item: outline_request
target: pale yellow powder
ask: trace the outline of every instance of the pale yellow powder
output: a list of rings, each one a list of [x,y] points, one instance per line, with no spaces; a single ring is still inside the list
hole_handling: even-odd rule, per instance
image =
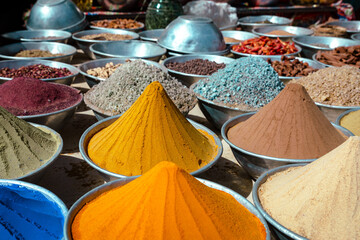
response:
[[[360,136],[360,110],[356,110],[358,111],[353,111],[347,114],[341,119],[340,124],[343,127],[347,129],[353,133],[355,135]]]

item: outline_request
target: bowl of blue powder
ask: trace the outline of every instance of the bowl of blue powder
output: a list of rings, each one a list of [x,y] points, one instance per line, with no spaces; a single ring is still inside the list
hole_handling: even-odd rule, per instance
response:
[[[53,193],[46,189],[37,185],[17,180],[8,180],[0,179],[0,239],[5,239],[9,240],[16,239],[45,239],[49,240],[54,239],[62,239],[64,223],[68,210],[64,203]]]
[[[257,111],[271,101],[285,87],[284,83],[280,80],[277,73],[265,59],[254,57],[244,57],[236,59],[230,63],[224,68],[219,70],[211,75],[207,78],[201,79],[197,82],[191,85],[190,88],[196,95],[198,99],[198,103],[201,110],[208,121],[214,125],[217,129],[221,129],[222,126],[228,119],[245,113]]]

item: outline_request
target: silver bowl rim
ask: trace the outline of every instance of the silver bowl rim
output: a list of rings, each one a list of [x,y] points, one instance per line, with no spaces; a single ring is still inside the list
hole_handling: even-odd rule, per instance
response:
[[[330,105],[317,102],[315,102],[316,105],[322,107],[324,107],[332,109],[344,110],[351,109],[355,109],[360,107],[360,106],[344,106]]]
[[[346,23],[344,24],[351,23],[349,24],[353,23],[357,23],[356,24],[360,25],[360,21],[358,20],[345,21],[337,20],[338,21],[334,21],[326,23],[326,25],[332,25],[339,26],[345,28],[346,28],[347,33],[360,33],[360,30],[352,30],[345,27],[341,25],[336,24],[339,23]]]
[[[252,28],[252,33],[262,36],[270,37],[275,38],[273,37],[284,38],[293,38],[299,36],[309,36],[315,33],[314,32],[314,31],[309,28],[307,28],[296,26],[288,26],[274,25],[276,26],[269,25],[271,26],[267,26],[257,27],[253,29]],[[306,31],[308,31],[308,33],[299,34],[291,35],[276,35],[259,32],[258,31],[262,29],[271,28],[283,28],[285,27],[290,27],[300,29]]]
[[[235,59],[229,57],[223,56],[213,55],[203,54],[199,55],[195,54],[187,54],[189,55],[174,56],[167,58],[164,60],[163,60],[162,64],[170,73],[174,73],[180,75],[191,77],[200,77],[205,78],[211,76],[209,75],[202,75],[185,73],[173,70],[166,67],[166,63],[167,63],[172,60],[181,58],[186,57],[195,57],[189,60],[201,58],[204,59],[215,57],[219,57],[222,59],[226,59],[234,61]]]
[[[259,15],[257,16],[245,16],[238,19],[238,24],[240,25],[249,26],[253,26],[270,25],[268,26],[277,25],[286,25],[291,23],[291,19],[284,17],[273,15]],[[281,19],[287,21],[284,23],[262,23],[248,22],[244,22],[244,19],[252,18],[256,18],[257,17],[274,17],[278,19]]]
[[[295,44],[294,43],[295,47],[299,50],[296,52],[287,54],[273,55],[264,55],[250,54],[237,52],[231,49],[230,48],[231,53],[232,53],[239,56],[246,57],[258,57],[265,58],[271,56],[291,56],[299,54],[302,50],[302,49],[299,45]]]
[[[10,60],[6,60],[0,61],[0,63],[9,63],[21,61],[24,62],[29,62],[29,64],[23,66],[28,66],[38,64],[42,64],[47,65],[45,64],[55,63],[59,65],[62,65],[60,66],[66,68],[69,70],[74,74],[58,78],[54,78],[40,79],[40,80],[48,82],[53,81],[75,77],[80,73],[79,69],[73,65],[61,62],[43,59],[31,59],[27,58],[29,59],[22,59]],[[10,80],[13,78],[0,77],[0,80]]]
[[[165,54],[167,51],[166,49],[160,46],[155,43],[147,41],[135,40],[124,40],[122,41],[110,41],[95,43],[91,45],[90,46],[89,48],[91,52],[92,52],[95,54],[107,57],[118,58],[116,57],[126,56],[124,55],[118,55],[101,52],[93,49],[95,45],[95,48],[97,45],[104,44],[106,45],[111,44],[121,44],[128,43],[143,44],[148,45],[152,48],[156,47],[157,48],[158,48],[160,53],[147,56],[139,57],[136,58],[150,58],[159,57]],[[135,56],[127,56],[130,57],[137,57]]]
[[[44,125],[33,123],[30,122],[31,125],[40,129],[45,129],[53,134],[59,141],[59,145],[56,151],[51,158],[38,168],[20,177],[14,178],[11,180],[21,180],[28,177],[32,176],[36,174],[40,171],[43,170],[51,164],[56,159],[59,157],[62,151],[63,147],[63,140],[60,134],[56,131],[51,128]]]
[[[238,118],[240,118],[251,115],[253,115],[257,112],[249,112],[251,113],[247,113],[236,116],[232,118],[231,118],[224,123],[221,128],[221,135],[225,142],[229,144],[231,148],[248,155],[255,157],[279,162],[300,163],[309,163],[314,161],[318,158],[308,159],[296,159],[280,158],[263,155],[248,151],[233,144],[227,137],[227,131],[228,125],[229,125],[234,121],[238,120]],[[343,127],[331,122],[332,126],[344,132],[348,132],[347,133],[352,136],[354,135],[348,130]]]
[[[340,123],[340,122],[345,115],[347,115],[352,112],[360,110],[360,105],[359,107],[351,109],[348,110],[340,114],[337,118],[335,122],[337,124],[341,126]]]
[[[65,220],[64,227],[64,236],[66,240],[74,239],[68,235],[68,230],[71,226],[73,218],[77,215],[78,211],[76,209],[82,206],[91,201],[87,201],[85,200],[91,196],[95,198],[99,196],[99,195],[117,187],[123,186],[128,183],[137,178],[138,177],[133,177],[125,179],[119,179],[106,183],[95,188],[91,190],[86,193],[75,202],[71,207]],[[257,209],[255,205],[235,191],[227,187],[212,181],[197,177],[193,177],[207,186],[227,193],[231,195],[235,200],[258,218],[263,225],[266,231],[266,240],[271,240],[271,233],[268,224],[266,220],[258,209]]]
[[[161,28],[159,29],[152,29],[139,32],[138,34],[141,40],[152,41],[156,42],[158,40],[157,38],[147,37],[146,34],[150,32],[157,32],[155,33],[159,32],[161,33],[166,29]],[[160,33],[159,37],[161,35]]]
[[[307,43],[303,43],[301,40],[302,38],[319,39],[335,39],[340,41],[350,41],[354,42],[354,46],[360,44],[355,41],[355,40],[338,37],[320,36],[297,36],[292,39],[294,43],[301,46],[311,48],[316,50],[320,50],[329,51],[334,49],[336,48],[329,48],[312,45]]]
[[[101,40],[87,39],[83,39],[77,35],[81,35],[85,36],[90,35],[95,32],[103,31],[103,33],[109,33],[121,35],[129,35],[133,37],[133,39],[117,40],[114,41],[118,41],[135,40],[139,39],[139,34],[134,32],[122,29],[111,29],[107,28],[109,29],[88,29],[77,32],[72,34],[72,37],[75,41],[87,43],[110,42],[109,41],[111,42],[115,40]],[[112,31],[117,31],[120,33],[115,33]]]
[[[62,30],[56,29],[39,29],[35,30],[21,30],[9,32],[2,34],[1,36],[8,39],[30,42],[35,42],[52,41],[56,41],[65,40],[71,38],[72,34],[70,32]],[[15,34],[28,33],[26,32],[41,33],[45,33],[49,32],[49,31],[58,33],[63,36],[56,37],[56,39],[40,39],[28,38],[18,37],[20,38],[11,37],[11,35]]]
[[[74,47],[68,44],[57,42],[20,42],[18,43],[14,43],[2,46],[0,48],[4,48],[17,45],[42,45],[47,45],[62,46],[68,48],[70,53],[68,54],[58,56],[46,57],[18,57],[6,55],[0,53],[0,57],[7,59],[18,60],[37,59],[50,60],[54,59],[70,57],[76,54],[77,49]]]
[[[85,130],[80,139],[79,144],[79,148],[81,155],[86,162],[91,166],[100,172],[109,176],[124,179],[141,176],[140,175],[132,176],[128,176],[115,173],[109,171],[100,167],[93,162],[88,155],[86,149],[84,149],[84,144],[85,138],[93,128],[110,120],[117,119],[124,113],[105,118],[95,123]],[[222,155],[223,151],[223,146],[221,141],[219,137],[215,133],[205,126],[187,118],[187,119],[195,128],[204,130],[205,131],[214,138],[215,145],[216,145],[218,150],[216,156],[206,165],[197,170],[190,173],[192,175],[196,175],[202,173],[210,168],[219,160]]]
[[[91,24],[95,23],[105,20],[114,20],[116,19],[111,19],[111,18],[109,19],[103,19],[90,21],[89,27],[95,29],[101,29],[99,30],[106,29],[122,29],[120,28],[112,28],[98,27]],[[128,30],[135,31],[144,29],[145,25],[145,24],[139,21],[135,21],[138,22],[141,26],[137,28],[125,28],[122,30]]]
[[[351,39],[356,41],[360,41],[360,32],[356,32],[358,33],[354,33],[351,35]]]
[[[290,230],[279,223],[266,212],[263,208],[260,202],[258,195],[258,190],[263,181],[264,181],[270,176],[278,172],[280,172],[290,168],[305,166],[308,164],[306,163],[297,163],[299,164],[294,164],[286,165],[274,168],[267,171],[261,174],[257,180],[255,182],[253,186],[252,193],[253,200],[254,204],[260,213],[261,213],[268,223],[284,234],[288,236],[292,239],[299,240],[305,240],[307,239],[303,237]]]

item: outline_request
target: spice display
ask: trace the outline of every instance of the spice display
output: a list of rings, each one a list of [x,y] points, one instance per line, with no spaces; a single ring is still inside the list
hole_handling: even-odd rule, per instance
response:
[[[36,115],[58,111],[73,106],[83,98],[78,90],[66,85],[46,82],[35,78],[18,77],[0,85],[0,105],[15,115],[20,116]]]
[[[198,130],[190,124],[177,108],[168,96],[160,83],[156,81],[148,86],[136,101],[125,113],[109,126],[95,134],[90,140],[87,148],[90,159],[99,166],[109,171],[123,175],[130,176],[140,175],[148,171],[159,162],[164,161],[171,161],[175,163],[180,167],[190,172],[193,172],[206,165],[216,156],[218,150],[215,144],[214,138],[203,131]]]
[[[268,59],[268,63],[272,66],[279,75],[279,76],[290,77],[297,77],[306,76],[310,73],[317,71],[319,69],[315,69],[312,67],[306,62],[301,61],[293,56],[282,56],[280,61]]]
[[[118,67],[108,79],[92,87],[84,96],[85,103],[91,108],[109,115],[115,115],[125,112],[136,100],[151,82],[158,81],[162,84],[169,96],[182,113],[187,113],[196,105],[196,95],[174,78],[160,69],[152,65],[147,64],[141,60],[135,60],[130,62],[127,62]]]
[[[359,110],[353,111],[350,112],[342,117],[340,121],[340,125],[345,128],[352,132],[355,135],[360,136],[360,108]]]
[[[63,239],[63,232],[64,218],[63,213],[56,203],[40,192],[24,186],[16,184],[7,184],[0,187],[0,220],[1,224],[0,231],[0,235],[2,239],[12,240],[23,239]]]
[[[0,179],[12,179],[21,177],[37,169],[48,161],[56,152],[60,144],[60,140],[54,135],[47,130],[42,130],[39,128],[35,127],[23,120],[16,117],[0,106]]]
[[[275,30],[265,33],[268,35],[273,35],[288,36],[294,36],[296,35],[283,30]]]
[[[240,42],[240,40],[234,38],[228,37],[224,37],[225,44],[226,43]]]
[[[228,139],[235,145],[243,149],[254,153],[272,157],[292,159],[312,159],[317,158],[327,153],[341,144],[345,141],[345,137],[335,128],[315,104],[306,91],[304,87],[298,84],[288,84],[280,94],[276,96],[274,100],[261,109],[247,120],[239,123],[229,129],[227,133]]]
[[[15,57],[50,57],[61,56],[65,54],[54,54],[49,51],[45,50],[36,49],[33,49],[29,50],[22,50],[15,54]]]
[[[22,67],[15,69],[17,68],[13,68],[5,67],[0,69],[0,77],[10,78],[19,77],[29,77],[33,78],[42,79],[59,78],[68,76],[72,75],[72,73],[69,69],[65,68],[57,68],[49,66],[42,64],[33,64],[35,65],[23,66]]]
[[[115,64],[112,62],[108,62],[110,63],[106,63],[104,67],[98,67],[90,69],[89,68],[86,72],[91,75],[97,77],[104,79],[105,79],[109,78],[118,67],[122,65],[122,63]]]
[[[342,47],[338,47],[331,51],[318,51],[316,57],[317,60],[325,64],[335,66],[337,67],[345,65],[354,65],[358,67],[360,67],[360,45],[356,45],[358,46]]]
[[[128,35],[124,34],[118,34],[104,33],[101,33],[97,34],[92,34],[86,35],[81,37],[81,39],[92,40],[103,40],[112,41],[125,40],[129,40],[133,39],[133,36]]]
[[[165,239],[181,240],[204,239],[245,240],[266,239],[266,234],[264,226],[257,217],[237,201],[230,194],[209,187],[202,183],[182,169],[170,162],[161,162],[147,173],[123,186],[108,190],[85,205],[75,216],[71,228],[73,240],[102,239],[152,239],[156,240]]]
[[[121,19],[123,18],[117,18],[115,19],[106,19],[94,21],[90,22],[91,25],[97,27],[107,28],[124,29],[133,29],[142,27],[142,25],[140,22],[130,19],[125,19],[127,18]]]
[[[310,30],[311,28],[314,32],[313,36],[319,36],[338,37],[347,37],[347,29],[343,27],[339,26],[332,25],[320,24],[321,25],[314,26],[310,26]]]
[[[287,54],[296,53],[298,50],[293,42],[291,43],[287,41],[283,41],[278,38],[277,39],[273,39],[265,36],[260,36],[262,37],[248,39],[242,42],[237,45],[233,45],[232,48],[233,51],[241,53],[259,55],[280,55]]]
[[[182,4],[177,0],[152,0],[149,4],[146,11],[145,20],[145,25],[147,30],[158,29],[165,29],[168,25],[170,23],[174,20],[179,16],[184,14],[184,12]]]
[[[172,70],[176,71],[190,74],[203,75],[210,75],[226,66],[224,63],[218,63],[214,61],[211,61],[207,59],[193,59],[183,62],[170,62],[166,64],[166,67]]]
[[[305,166],[288,169],[270,176],[265,183],[261,185],[258,191],[261,203],[266,212],[271,215],[274,219],[287,228],[304,237],[315,240],[342,239],[347,240],[360,238],[360,194],[359,190],[360,174],[359,162],[360,152],[360,137],[356,136],[352,136],[344,143],[332,151],[313,162]]]
[[[293,82],[298,83],[304,86],[311,97],[315,102],[331,105],[342,106],[360,106],[360,70],[356,67],[347,65],[340,67],[332,67],[321,69],[317,71],[299,79],[294,79],[290,81]]]
[[[228,64],[222,69],[220,69],[215,73],[205,79],[200,79],[192,90],[201,97],[219,104],[226,106],[239,108],[245,110],[257,110],[268,103],[284,88],[284,84],[279,79],[278,75],[268,62],[260,58],[254,57],[244,57],[235,60]]]

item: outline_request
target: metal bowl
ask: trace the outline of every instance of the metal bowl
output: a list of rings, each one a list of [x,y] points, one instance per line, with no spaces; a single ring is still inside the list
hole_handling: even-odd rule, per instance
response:
[[[261,55],[249,54],[237,52],[231,49],[231,54],[232,52],[235,58],[246,57],[260,57],[265,59],[269,57],[270,56],[294,56],[298,55],[302,52],[302,48],[298,45],[295,44],[295,47],[299,50],[296,52],[288,54],[276,55]]]
[[[268,178],[277,173],[283,171],[287,170],[288,168],[295,167],[305,166],[307,164],[290,164],[292,165],[287,165],[278,167],[270,170],[265,173],[264,173],[258,178],[253,186],[252,195],[253,200],[254,204],[263,217],[265,218],[271,230],[277,238],[277,239],[288,240],[307,240],[307,238],[305,238],[295,233],[282,225],[270,216],[263,208],[261,203],[259,199],[258,191],[260,186],[267,181]]]
[[[63,140],[60,134],[58,133],[53,129],[49,127],[42,125],[34,123],[29,123],[32,125],[46,132],[52,133],[59,142],[59,144],[58,148],[54,154],[47,162],[42,165],[37,169],[22,176],[17,178],[14,178],[14,180],[19,180],[33,183],[37,183],[42,177],[48,168],[53,164],[55,160],[61,153],[63,146]]]
[[[104,184],[90,191],[84,195],[74,203],[69,212],[65,221],[64,230],[64,234],[65,240],[72,240],[71,227],[74,219],[77,214],[85,205],[93,200],[102,194],[110,190],[124,185],[132,181],[135,178],[131,178],[127,179],[121,179]],[[270,230],[265,220],[256,207],[245,198],[239,194],[232,190],[219,184],[215,183],[211,181],[199,178],[195,178],[202,183],[209,187],[225,192],[231,195],[243,206],[249,211],[255,215],[261,222],[264,226],[266,231],[266,240],[271,240],[271,235]]]
[[[309,163],[317,159],[291,159],[272,157],[254,153],[243,149],[233,144],[227,137],[227,133],[229,129],[237,124],[246,120],[256,113],[253,112],[240,115],[228,120],[226,123],[224,123],[221,129],[221,134],[224,140],[229,144],[232,151],[235,157],[238,162],[249,174],[252,178],[257,179],[260,175],[269,170],[277,167],[290,164],[301,163]],[[349,136],[354,136],[351,132],[344,128],[336,124],[332,123],[332,124],[336,129],[341,131],[344,135]]]
[[[77,7],[75,3],[70,0],[37,0],[35,4],[32,6],[29,17],[26,23],[26,28],[30,30],[49,29],[54,29],[67,31],[72,33],[83,30],[88,24],[85,14]]]
[[[359,45],[359,42],[352,40],[343,38],[335,37],[313,36],[300,36],[302,37],[297,37],[293,38],[293,41],[297,44],[301,46],[302,48],[301,56],[311,59],[314,54],[321,50],[324,51],[329,51],[341,46],[346,47],[350,46]],[[329,47],[321,46],[317,46],[313,44],[323,44],[327,46]]]
[[[85,79],[90,88],[95,85],[106,79],[100,77],[96,77],[87,73],[88,70],[91,69],[99,67],[103,67],[108,63],[112,62],[115,65],[121,63],[125,63],[127,59],[128,60],[134,60],[137,58],[133,58],[122,57],[118,58],[108,58],[98,59],[82,63],[78,67],[81,74]],[[167,72],[167,70],[163,65],[153,61],[142,59],[145,63],[156,66],[165,72]]]
[[[163,33],[164,29],[155,29],[151,30],[148,30],[140,32],[139,33],[140,39],[146,41],[148,41],[157,42],[157,41],[161,35]]]
[[[360,107],[356,107],[358,108],[351,109],[344,112],[338,116],[335,122],[337,125],[342,126],[341,123],[342,118],[350,113],[355,111],[359,111],[360,109]],[[350,131],[349,128],[348,130]]]
[[[360,31],[360,21],[332,21],[334,22],[329,22],[325,25],[330,25],[343,27],[347,29],[347,33],[351,34],[355,33],[359,33]]]
[[[140,27],[136,28],[125,28],[121,30],[124,30],[136,32],[139,32],[143,30],[145,26],[145,24],[141,22],[137,22],[140,24]],[[108,29],[117,29],[115,28],[110,28],[94,26],[93,24],[97,24],[95,23],[105,20],[103,19],[99,20],[91,21],[90,24],[90,28],[93,29],[101,29],[99,30]],[[108,19],[111,20],[113,19]]]
[[[64,63],[55,61],[44,60],[38,59],[32,59],[30,60],[6,60],[0,61],[0,69],[7,67],[11,69],[18,69],[18,68],[32,65],[37,64],[41,64],[55,68],[65,68],[71,71],[71,75],[59,78],[56,78],[40,79],[47,82],[61,83],[59,84],[71,85],[76,77],[79,73],[80,71],[75,67],[69,64]],[[4,83],[12,79],[13,78],[0,77],[0,84]]]
[[[183,15],[178,17],[169,24],[161,35],[158,40],[158,44],[168,50],[173,52],[177,52],[185,54],[190,53],[199,53],[218,52],[223,51],[227,48],[220,30],[217,28],[212,19],[205,17],[201,17],[190,15]]]
[[[23,42],[54,42],[67,43],[69,38],[71,37],[71,33],[66,31],[60,30],[46,29],[42,29],[44,30],[21,30],[2,34],[2,37],[18,42],[22,41]]]
[[[231,30],[227,31],[222,31],[223,38],[224,37],[233,38],[238,40],[240,41],[232,42],[227,42],[225,41],[226,44],[231,46],[234,45],[238,44],[243,41],[249,39],[253,38],[257,38],[258,36],[258,35],[248,32],[244,31]]]
[[[176,62],[178,63],[182,63],[195,59],[201,59],[206,60],[213,61],[217,63],[222,63],[227,64],[233,61],[235,59],[231,58],[222,56],[212,55],[185,55],[181,56],[175,56],[165,59],[162,63],[162,65],[166,67],[170,75],[176,78],[186,86],[189,87],[194,83],[201,79],[208,77],[208,75],[204,75],[190,74],[177,71],[167,68],[167,64]]]
[[[280,26],[291,25],[291,19],[283,17],[281,17],[273,15],[261,15],[257,16],[249,16],[243,17],[238,20],[238,23],[242,30],[245,31],[251,32],[255,28],[269,26],[276,26],[274,25]],[[269,21],[271,23],[261,23],[259,22]]]
[[[308,28],[301,27],[295,26],[268,26],[264,27],[254,28],[252,31],[253,33],[261,36],[265,36],[271,38],[278,38],[284,41],[289,41],[293,39],[295,37],[304,36],[308,36],[313,35],[314,31]],[[268,34],[269,32],[276,31],[276,30],[280,30],[285,31],[294,35],[278,35]]]
[[[111,172],[96,165],[89,157],[87,153],[87,147],[90,140],[96,133],[107,127],[117,120],[122,114],[120,114],[115,116],[109,117],[98,122],[90,126],[82,135],[80,139],[79,146],[80,152],[83,158],[86,162],[100,173],[103,177],[105,181],[112,181],[118,179],[125,179],[140,176],[127,176]],[[190,173],[192,175],[196,175],[206,171],[212,167],[217,161],[221,156],[223,151],[223,147],[220,139],[216,134],[206,127],[189,119],[187,119],[196,129],[200,129],[206,132],[214,138],[216,146],[217,146],[218,150],[217,154],[212,161],[211,161],[206,165],[199,169],[195,171]]]
[[[73,105],[65,109],[64,109],[49,113],[39,114],[35,115],[17,116],[17,117],[25,120],[25,121],[34,123],[44,125],[48,127],[57,131],[61,130],[66,124],[73,116],[78,106],[82,103],[83,97],[82,93],[80,100]],[[73,87],[67,86],[71,88]]]
[[[360,41],[360,33],[356,33],[351,35],[351,39],[356,41]]]
[[[20,60],[39,59],[57,61],[66,63],[70,63],[72,59],[76,52],[76,48],[72,46],[63,43],[53,42],[21,42],[0,46],[0,58],[4,59],[15,60]],[[64,54],[60,56],[44,57],[14,57],[17,53],[23,50],[33,50],[37,49],[50,52],[53,54]]]
[[[315,103],[327,118],[328,120],[332,122],[336,122],[336,119],[343,113],[350,110],[357,109],[360,107],[360,106],[341,106],[329,105],[316,102]]]
[[[130,40],[128,41],[116,41],[96,43],[90,46],[90,49],[93,53],[97,59],[104,58],[125,57],[140,58],[155,61],[159,61],[164,54],[166,53],[166,49],[163,48],[154,43],[146,41],[136,40]]]
[[[139,39],[139,34],[135,33],[135,32],[119,29],[93,29],[91,30],[86,30],[75,33],[72,36],[79,48],[83,50],[83,51],[88,57],[92,59],[96,59],[96,58],[92,51],[90,50],[90,46],[95,43],[108,42],[110,42],[107,40],[98,40],[82,39],[82,37],[89,35],[105,33],[115,34],[122,35],[130,35],[135,41],[135,39]],[[122,41],[123,40],[118,40],[118,41]]]

